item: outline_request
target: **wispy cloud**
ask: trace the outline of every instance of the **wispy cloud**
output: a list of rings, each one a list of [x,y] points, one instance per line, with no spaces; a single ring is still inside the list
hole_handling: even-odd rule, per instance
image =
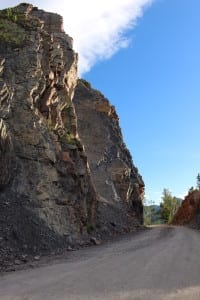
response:
[[[48,1],[33,0],[31,3],[43,9],[56,12],[60,14],[64,17],[64,25],[66,33],[72,36],[74,40],[74,48],[79,54],[79,74],[82,74],[90,70],[92,66],[100,60],[108,59],[119,50],[128,46],[130,42],[126,36],[127,31],[135,26],[138,18],[142,16],[143,11],[146,6],[151,4],[154,0],[83,0],[75,0],[71,1],[61,0],[46,0]],[[9,6],[13,6],[21,2],[21,1],[2,0],[0,4],[0,8],[4,8]]]

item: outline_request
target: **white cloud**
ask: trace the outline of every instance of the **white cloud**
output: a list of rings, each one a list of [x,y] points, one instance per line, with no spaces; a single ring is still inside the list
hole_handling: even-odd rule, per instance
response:
[[[79,53],[79,73],[82,74],[90,70],[90,69],[97,61],[109,58],[120,49],[129,46],[129,41],[125,35],[127,30],[133,28],[136,24],[137,19],[142,16],[142,13],[145,6],[150,4],[155,0],[75,0],[71,1],[63,0],[46,0],[48,1],[33,0],[31,3],[43,9],[56,12],[60,14],[64,17],[64,26],[66,33],[73,37],[75,50]],[[12,0],[2,1],[0,4],[0,8],[4,8],[9,6],[13,6],[20,3],[22,1]]]

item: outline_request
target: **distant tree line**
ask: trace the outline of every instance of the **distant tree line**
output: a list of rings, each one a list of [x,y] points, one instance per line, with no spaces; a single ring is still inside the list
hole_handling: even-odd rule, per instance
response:
[[[181,199],[174,197],[168,189],[164,188],[161,199],[160,206],[159,208],[157,204],[156,206],[154,201],[144,201],[144,224],[147,225],[165,223],[170,223],[172,220],[177,211],[181,204]],[[196,189],[200,190],[200,173],[198,173],[196,179]],[[192,193],[195,189],[194,187],[191,187],[188,192],[188,193]]]
[[[173,196],[169,190],[165,188],[163,191],[161,199],[162,199],[159,206],[155,205],[155,201],[145,201],[144,204],[144,223],[145,225],[158,224],[163,224],[170,223],[181,204],[181,199],[179,199]]]

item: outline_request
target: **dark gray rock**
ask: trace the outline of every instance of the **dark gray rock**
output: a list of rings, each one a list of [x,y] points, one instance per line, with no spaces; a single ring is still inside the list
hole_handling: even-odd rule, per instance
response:
[[[0,170],[0,234],[2,238],[0,252],[0,264],[5,262],[5,257],[14,258],[24,251],[23,245],[27,245],[26,252],[38,255],[42,253],[50,253],[55,249],[64,248],[69,244],[66,235],[73,233],[74,241],[87,233],[87,223],[94,223],[96,210],[96,194],[87,164],[87,159],[77,133],[76,117],[72,101],[74,90],[77,83],[77,55],[72,48],[72,39],[62,30],[62,19],[59,15],[45,12],[27,4],[22,4],[9,10],[0,11],[0,23],[1,27],[0,38]]]
[[[144,183],[137,169],[134,165],[129,151],[124,143],[119,123],[119,119],[114,107],[109,102],[99,91],[92,89],[91,85],[84,80],[79,80],[78,84],[75,90],[75,95],[73,100],[77,116],[79,136],[85,147],[86,153],[88,159],[93,180],[96,189],[99,195],[98,202],[98,225],[105,230],[105,224],[108,230],[121,231],[126,231],[137,225],[143,224],[143,206],[142,202],[144,187]]]
[[[128,231],[143,221],[142,210],[142,199],[144,184],[141,177],[133,164],[131,156],[124,143],[119,125],[118,117],[114,108],[100,92],[93,90],[87,82],[80,80],[77,86],[77,54],[73,51],[71,38],[63,32],[62,17],[56,14],[45,12],[29,4],[22,4],[8,10],[0,10],[0,170],[0,269],[9,265],[12,270],[13,263],[39,259],[43,255],[79,248],[87,244],[93,243],[98,244],[101,236],[111,236],[115,233]],[[94,237],[90,241],[90,233]]]

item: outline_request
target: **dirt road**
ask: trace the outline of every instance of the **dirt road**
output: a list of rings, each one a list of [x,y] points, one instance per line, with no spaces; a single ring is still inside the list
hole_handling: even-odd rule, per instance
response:
[[[181,227],[157,227],[134,235],[125,237],[117,241],[104,245],[82,250],[72,254],[66,261],[43,267],[31,270],[21,271],[10,274],[4,275],[0,277],[0,300],[93,300],[133,300],[146,299],[150,300],[173,299],[187,300],[200,299],[200,232]]]

